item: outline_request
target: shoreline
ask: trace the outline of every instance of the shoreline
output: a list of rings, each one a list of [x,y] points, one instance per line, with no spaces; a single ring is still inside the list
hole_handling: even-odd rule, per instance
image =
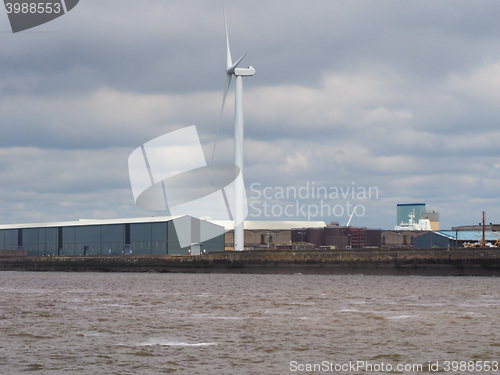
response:
[[[344,275],[353,274],[378,275],[462,276],[500,276],[500,249],[485,248],[473,249],[423,249],[419,250],[399,249],[376,249],[336,250],[298,251],[264,250],[254,250],[239,252],[216,252],[195,256],[143,255],[64,257],[0,257],[0,271],[73,272],[147,272],[170,273],[202,273],[303,274]]]

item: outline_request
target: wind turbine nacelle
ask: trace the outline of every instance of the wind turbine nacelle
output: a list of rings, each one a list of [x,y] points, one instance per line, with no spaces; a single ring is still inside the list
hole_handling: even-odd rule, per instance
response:
[[[256,73],[255,69],[251,66],[247,68],[235,68],[234,71],[234,75],[237,76],[252,76]]]

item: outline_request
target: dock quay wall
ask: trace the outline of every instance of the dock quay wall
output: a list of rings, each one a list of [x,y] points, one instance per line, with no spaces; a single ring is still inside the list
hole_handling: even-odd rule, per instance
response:
[[[146,256],[126,255],[122,256],[80,257],[0,257],[0,271],[69,271],[92,272],[174,272],[197,273],[213,273],[310,274],[349,274],[394,275],[453,276],[500,276],[500,249],[490,248],[462,249],[421,249],[417,250],[372,248],[374,249],[344,250],[293,251],[271,250],[257,250],[238,252],[217,252],[195,256],[170,256],[166,255]]]
[[[26,250],[0,250],[0,258],[5,257],[22,257],[27,255]]]

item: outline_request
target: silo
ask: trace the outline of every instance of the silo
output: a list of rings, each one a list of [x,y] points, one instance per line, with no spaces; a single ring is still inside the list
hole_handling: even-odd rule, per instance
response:
[[[348,243],[347,236],[346,228],[336,227],[325,227],[323,234],[323,246],[334,246],[337,248],[345,248]]]
[[[307,242],[313,244],[317,247],[319,247],[323,245],[323,228],[309,228],[306,230],[307,234]]]
[[[382,230],[378,229],[367,229],[365,230],[367,242],[366,245],[372,247],[381,247],[382,243]]]
[[[335,227],[326,227],[324,230],[323,242],[325,246],[334,246],[338,247],[339,243],[338,239],[339,237],[339,229],[341,228]]]
[[[307,230],[304,228],[293,228],[291,232],[291,241],[294,243],[301,243],[308,242],[307,235]]]

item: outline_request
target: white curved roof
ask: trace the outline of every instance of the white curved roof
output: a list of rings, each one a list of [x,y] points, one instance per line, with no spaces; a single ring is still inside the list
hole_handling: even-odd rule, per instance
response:
[[[68,221],[54,222],[38,223],[10,224],[0,225],[0,229],[10,229],[27,228],[50,227],[82,226],[87,225],[98,225],[113,224],[136,223],[156,222],[169,221],[180,217],[182,216],[156,216],[154,217],[128,218],[112,219],[80,219],[76,221]]]
[[[323,221],[244,221],[244,229],[249,230],[289,230],[299,228],[321,228],[326,227],[326,223]],[[226,231],[230,230],[234,230],[234,222],[225,220],[207,220],[213,223],[224,227]]]

